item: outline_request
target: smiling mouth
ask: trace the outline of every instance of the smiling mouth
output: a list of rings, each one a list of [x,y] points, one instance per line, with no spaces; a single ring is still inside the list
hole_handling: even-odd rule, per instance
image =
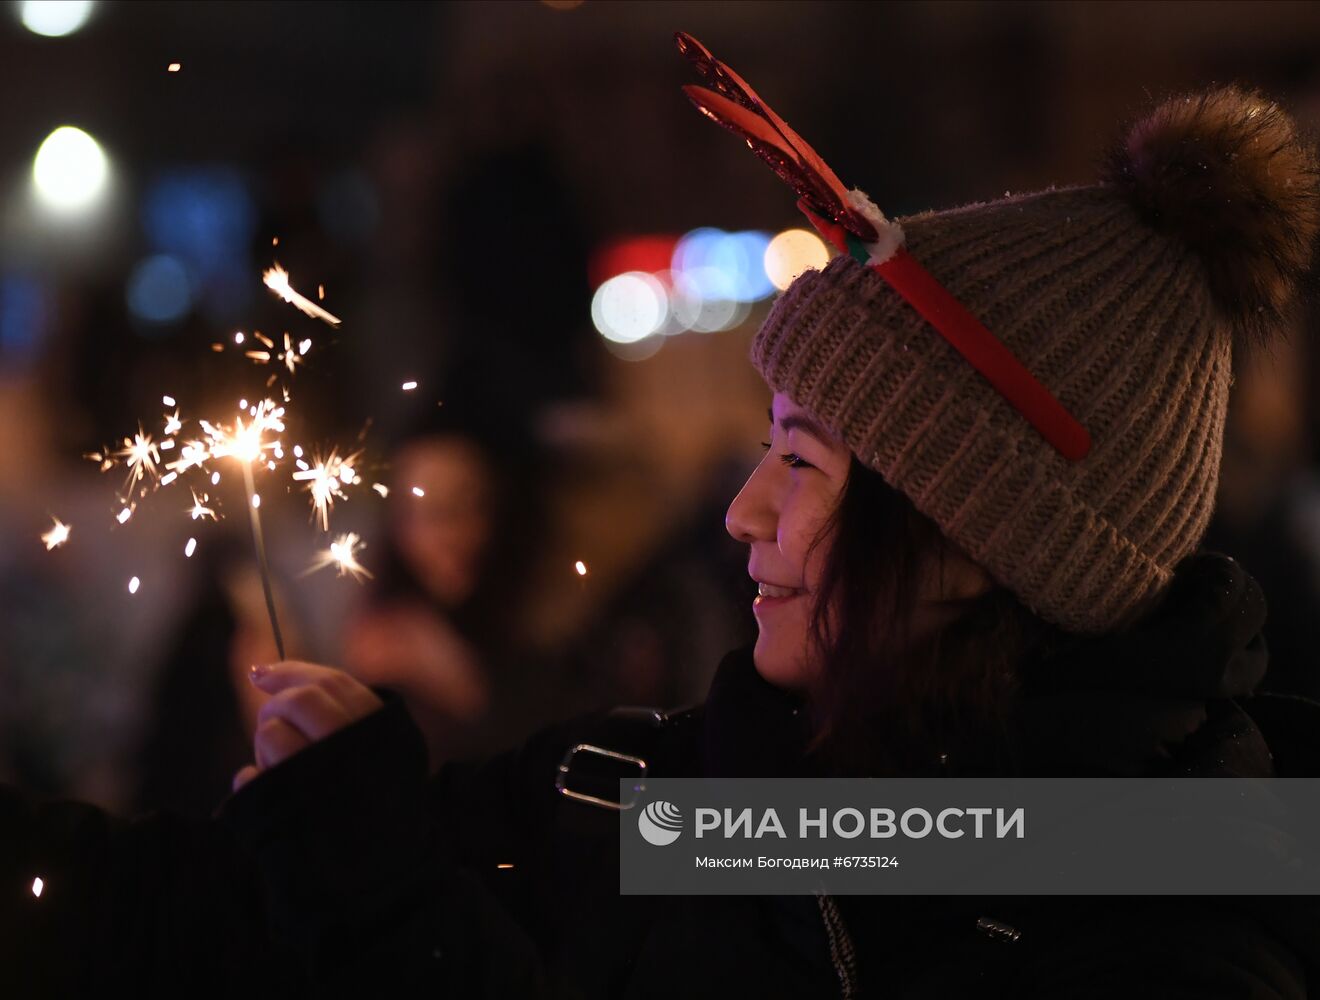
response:
[[[777,586],[762,582],[758,584],[758,597],[762,598],[779,599],[793,597],[804,592],[799,589]]]

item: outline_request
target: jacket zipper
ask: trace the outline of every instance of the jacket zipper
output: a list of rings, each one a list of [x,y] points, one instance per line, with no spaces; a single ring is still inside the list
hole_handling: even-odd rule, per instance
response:
[[[855,949],[836,903],[831,896],[823,892],[818,892],[817,900],[827,934],[832,962],[839,978],[843,1000],[857,1000],[857,975]]]

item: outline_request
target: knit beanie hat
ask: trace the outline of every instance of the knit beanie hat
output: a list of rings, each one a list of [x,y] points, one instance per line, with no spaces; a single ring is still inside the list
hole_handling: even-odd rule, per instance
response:
[[[1067,630],[1093,634],[1122,628],[1163,595],[1177,564],[1200,544],[1214,507],[1234,354],[1284,327],[1297,284],[1309,267],[1320,222],[1320,168],[1287,113],[1255,91],[1229,86],[1162,102],[1104,153],[1100,181],[887,220],[861,191],[845,191],[811,149],[732,72],[687,35],[678,44],[717,91],[686,88],[703,113],[737,132],[800,193],[799,206],[844,253],[819,271],[807,271],[778,299],[754,340],[751,358],[769,386],[807,410],[1032,611]]]

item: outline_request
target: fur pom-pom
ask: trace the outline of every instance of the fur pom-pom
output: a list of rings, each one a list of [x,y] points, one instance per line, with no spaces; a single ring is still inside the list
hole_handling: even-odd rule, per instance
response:
[[[1311,265],[1320,223],[1320,174],[1314,149],[1301,138],[1289,114],[1255,90],[1230,86],[1167,100],[1135,124],[1104,157],[1104,180],[1115,185],[1152,227],[1188,245],[1203,260],[1212,294],[1239,345],[1249,347],[1267,343],[1279,329],[1298,282]]]

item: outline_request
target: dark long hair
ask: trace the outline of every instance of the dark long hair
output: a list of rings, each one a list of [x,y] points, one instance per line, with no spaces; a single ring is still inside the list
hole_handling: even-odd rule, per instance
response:
[[[1067,634],[1031,613],[1007,588],[997,585],[983,595],[960,603],[952,620],[928,636],[913,638],[911,624],[923,568],[929,563],[940,567],[954,548],[937,526],[877,473],[853,459],[845,489],[817,544],[833,538],[824,554],[822,577],[813,612],[811,641],[823,666],[814,683],[810,703],[811,738],[808,750],[836,773],[887,775],[1012,773],[1017,764],[1009,722],[1023,662],[1063,641]]]

